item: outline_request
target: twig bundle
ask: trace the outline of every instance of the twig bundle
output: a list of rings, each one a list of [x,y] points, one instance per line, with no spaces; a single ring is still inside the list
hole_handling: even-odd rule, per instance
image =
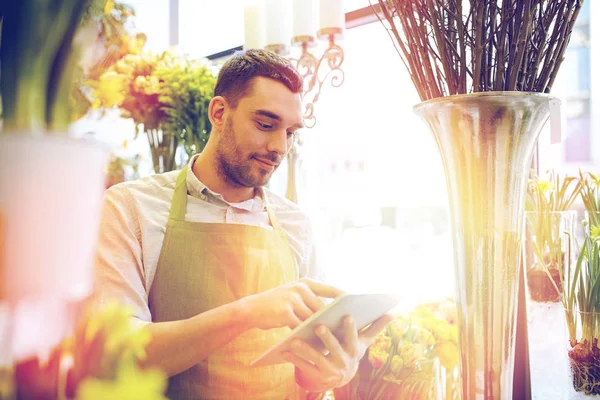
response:
[[[572,30],[584,0],[378,0],[383,16],[381,20],[388,30],[422,100],[451,95],[488,91],[521,91],[549,93],[564,57]]]

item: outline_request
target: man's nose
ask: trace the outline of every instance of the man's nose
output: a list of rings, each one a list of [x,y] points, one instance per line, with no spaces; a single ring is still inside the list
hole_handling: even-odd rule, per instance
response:
[[[286,130],[282,129],[275,132],[271,135],[268,146],[268,152],[275,152],[280,155],[285,155],[289,149],[288,147],[291,145],[291,140],[288,140],[288,135]]]

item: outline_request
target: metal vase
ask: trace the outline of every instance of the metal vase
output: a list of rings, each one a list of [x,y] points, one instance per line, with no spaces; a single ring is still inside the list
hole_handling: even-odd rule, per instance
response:
[[[443,97],[415,105],[415,111],[429,126],[437,142],[443,161],[449,198],[454,247],[463,399],[512,399],[515,352],[515,337],[520,269],[519,258],[526,186],[536,142],[543,126],[549,117],[550,104],[558,100],[546,94],[517,92],[485,92],[472,94]]]

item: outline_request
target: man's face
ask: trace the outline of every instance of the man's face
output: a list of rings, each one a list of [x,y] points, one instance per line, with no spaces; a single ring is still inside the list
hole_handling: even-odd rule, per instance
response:
[[[250,91],[248,95],[240,99],[235,109],[228,107],[224,117],[224,124],[217,143],[217,156],[219,171],[230,184],[245,187],[257,187],[265,185],[288,152],[292,145],[295,131],[303,126],[302,119],[302,108],[300,94],[294,94],[284,85],[277,81],[262,77],[252,79]]]

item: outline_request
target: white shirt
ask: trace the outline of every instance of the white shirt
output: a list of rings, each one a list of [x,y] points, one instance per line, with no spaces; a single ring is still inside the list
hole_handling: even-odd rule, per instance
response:
[[[135,319],[148,322],[152,321],[148,303],[148,295],[154,278],[167,224],[171,202],[177,177],[180,171],[172,171],[164,174],[154,175],[140,180],[122,183],[111,187],[105,193],[99,240],[98,257],[96,267],[96,285],[95,296],[101,305],[111,298],[132,307]],[[314,240],[309,220],[296,204],[265,189],[257,190],[257,196],[241,203],[229,203],[219,194],[212,191],[199,181],[192,171],[196,156],[189,160],[187,178],[188,195],[185,221],[192,222],[246,224],[272,229],[266,208],[267,203],[271,206],[283,230],[287,233],[290,246],[295,260],[299,278],[304,277],[319,278],[314,248]]]

